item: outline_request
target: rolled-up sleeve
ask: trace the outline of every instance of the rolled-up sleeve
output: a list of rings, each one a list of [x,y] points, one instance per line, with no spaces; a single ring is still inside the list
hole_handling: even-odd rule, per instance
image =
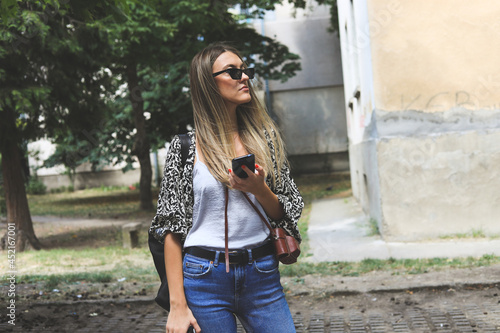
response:
[[[184,203],[182,199],[182,184],[181,177],[182,173],[181,150],[181,144],[177,135],[172,141],[167,155],[159,194],[156,214],[153,219],[149,231],[157,239],[163,243],[165,235],[169,232],[183,234],[187,234],[187,227],[185,221],[185,210]]]
[[[303,199],[290,173],[290,169],[288,165],[284,164],[281,169],[281,177],[277,178],[276,186],[274,192],[276,195],[284,210],[284,216],[280,220],[272,221],[279,227],[283,228],[292,236],[297,239],[300,243],[302,239],[298,228],[298,224],[304,205]]]

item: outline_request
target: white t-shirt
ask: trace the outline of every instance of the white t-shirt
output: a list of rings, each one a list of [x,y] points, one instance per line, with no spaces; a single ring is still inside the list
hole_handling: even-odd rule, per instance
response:
[[[215,179],[205,164],[198,160],[193,169],[193,187],[194,195],[193,218],[193,225],[185,241],[184,247],[198,246],[206,249],[224,251],[225,245],[225,195],[224,185]],[[238,249],[249,249],[263,244],[269,236],[269,230],[256,212],[240,191],[229,189],[228,198],[228,248],[233,250]],[[266,214],[261,206],[252,194],[246,193],[264,217]]]

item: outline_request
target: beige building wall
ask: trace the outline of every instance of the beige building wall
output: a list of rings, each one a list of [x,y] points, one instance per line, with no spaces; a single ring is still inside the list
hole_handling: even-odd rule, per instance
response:
[[[375,97],[377,109],[389,111],[416,110],[427,112],[443,112],[457,107],[471,110],[500,108],[500,68],[499,64],[500,46],[500,2],[493,0],[482,0],[473,2],[466,0],[425,0],[421,1],[411,0],[390,1],[384,0],[369,0],[368,4]]]
[[[348,122],[350,162],[354,193],[367,213],[378,222],[380,230],[386,239],[406,241],[434,238],[446,235],[481,232],[487,235],[500,235],[500,140],[500,67],[497,60],[500,49],[500,3],[489,0],[476,1],[452,0],[431,1],[403,0],[388,1],[376,0],[357,1],[339,0],[339,17]]]

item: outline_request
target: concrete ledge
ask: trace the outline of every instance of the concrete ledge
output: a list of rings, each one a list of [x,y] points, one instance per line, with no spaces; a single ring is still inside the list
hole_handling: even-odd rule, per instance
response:
[[[129,223],[122,226],[123,247],[128,248],[135,248],[139,246],[139,242],[138,235],[139,237],[139,232],[142,228],[142,223],[138,222],[131,222],[133,223]]]

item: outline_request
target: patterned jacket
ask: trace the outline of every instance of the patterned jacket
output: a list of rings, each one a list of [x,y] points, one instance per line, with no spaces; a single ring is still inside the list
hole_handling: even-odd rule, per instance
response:
[[[183,242],[192,227],[194,198],[193,185],[193,170],[195,155],[195,137],[194,132],[189,132],[191,143],[185,165],[182,168],[181,155],[181,145],[179,137],[175,136],[172,141],[167,156],[158,200],[157,211],[149,230],[162,244],[168,231],[181,234]],[[270,175],[266,178],[266,183],[277,196],[284,209],[285,214],[282,219],[275,221],[268,218],[273,227],[282,227],[291,235],[301,242],[301,236],[297,226],[304,204],[297,187],[290,174],[289,165],[284,165],[281,170],[281,179],[278,178],[274,147],[266,131],[266,135],[273,162],[273,171],[276,177],[276,185],[272,187]]]

